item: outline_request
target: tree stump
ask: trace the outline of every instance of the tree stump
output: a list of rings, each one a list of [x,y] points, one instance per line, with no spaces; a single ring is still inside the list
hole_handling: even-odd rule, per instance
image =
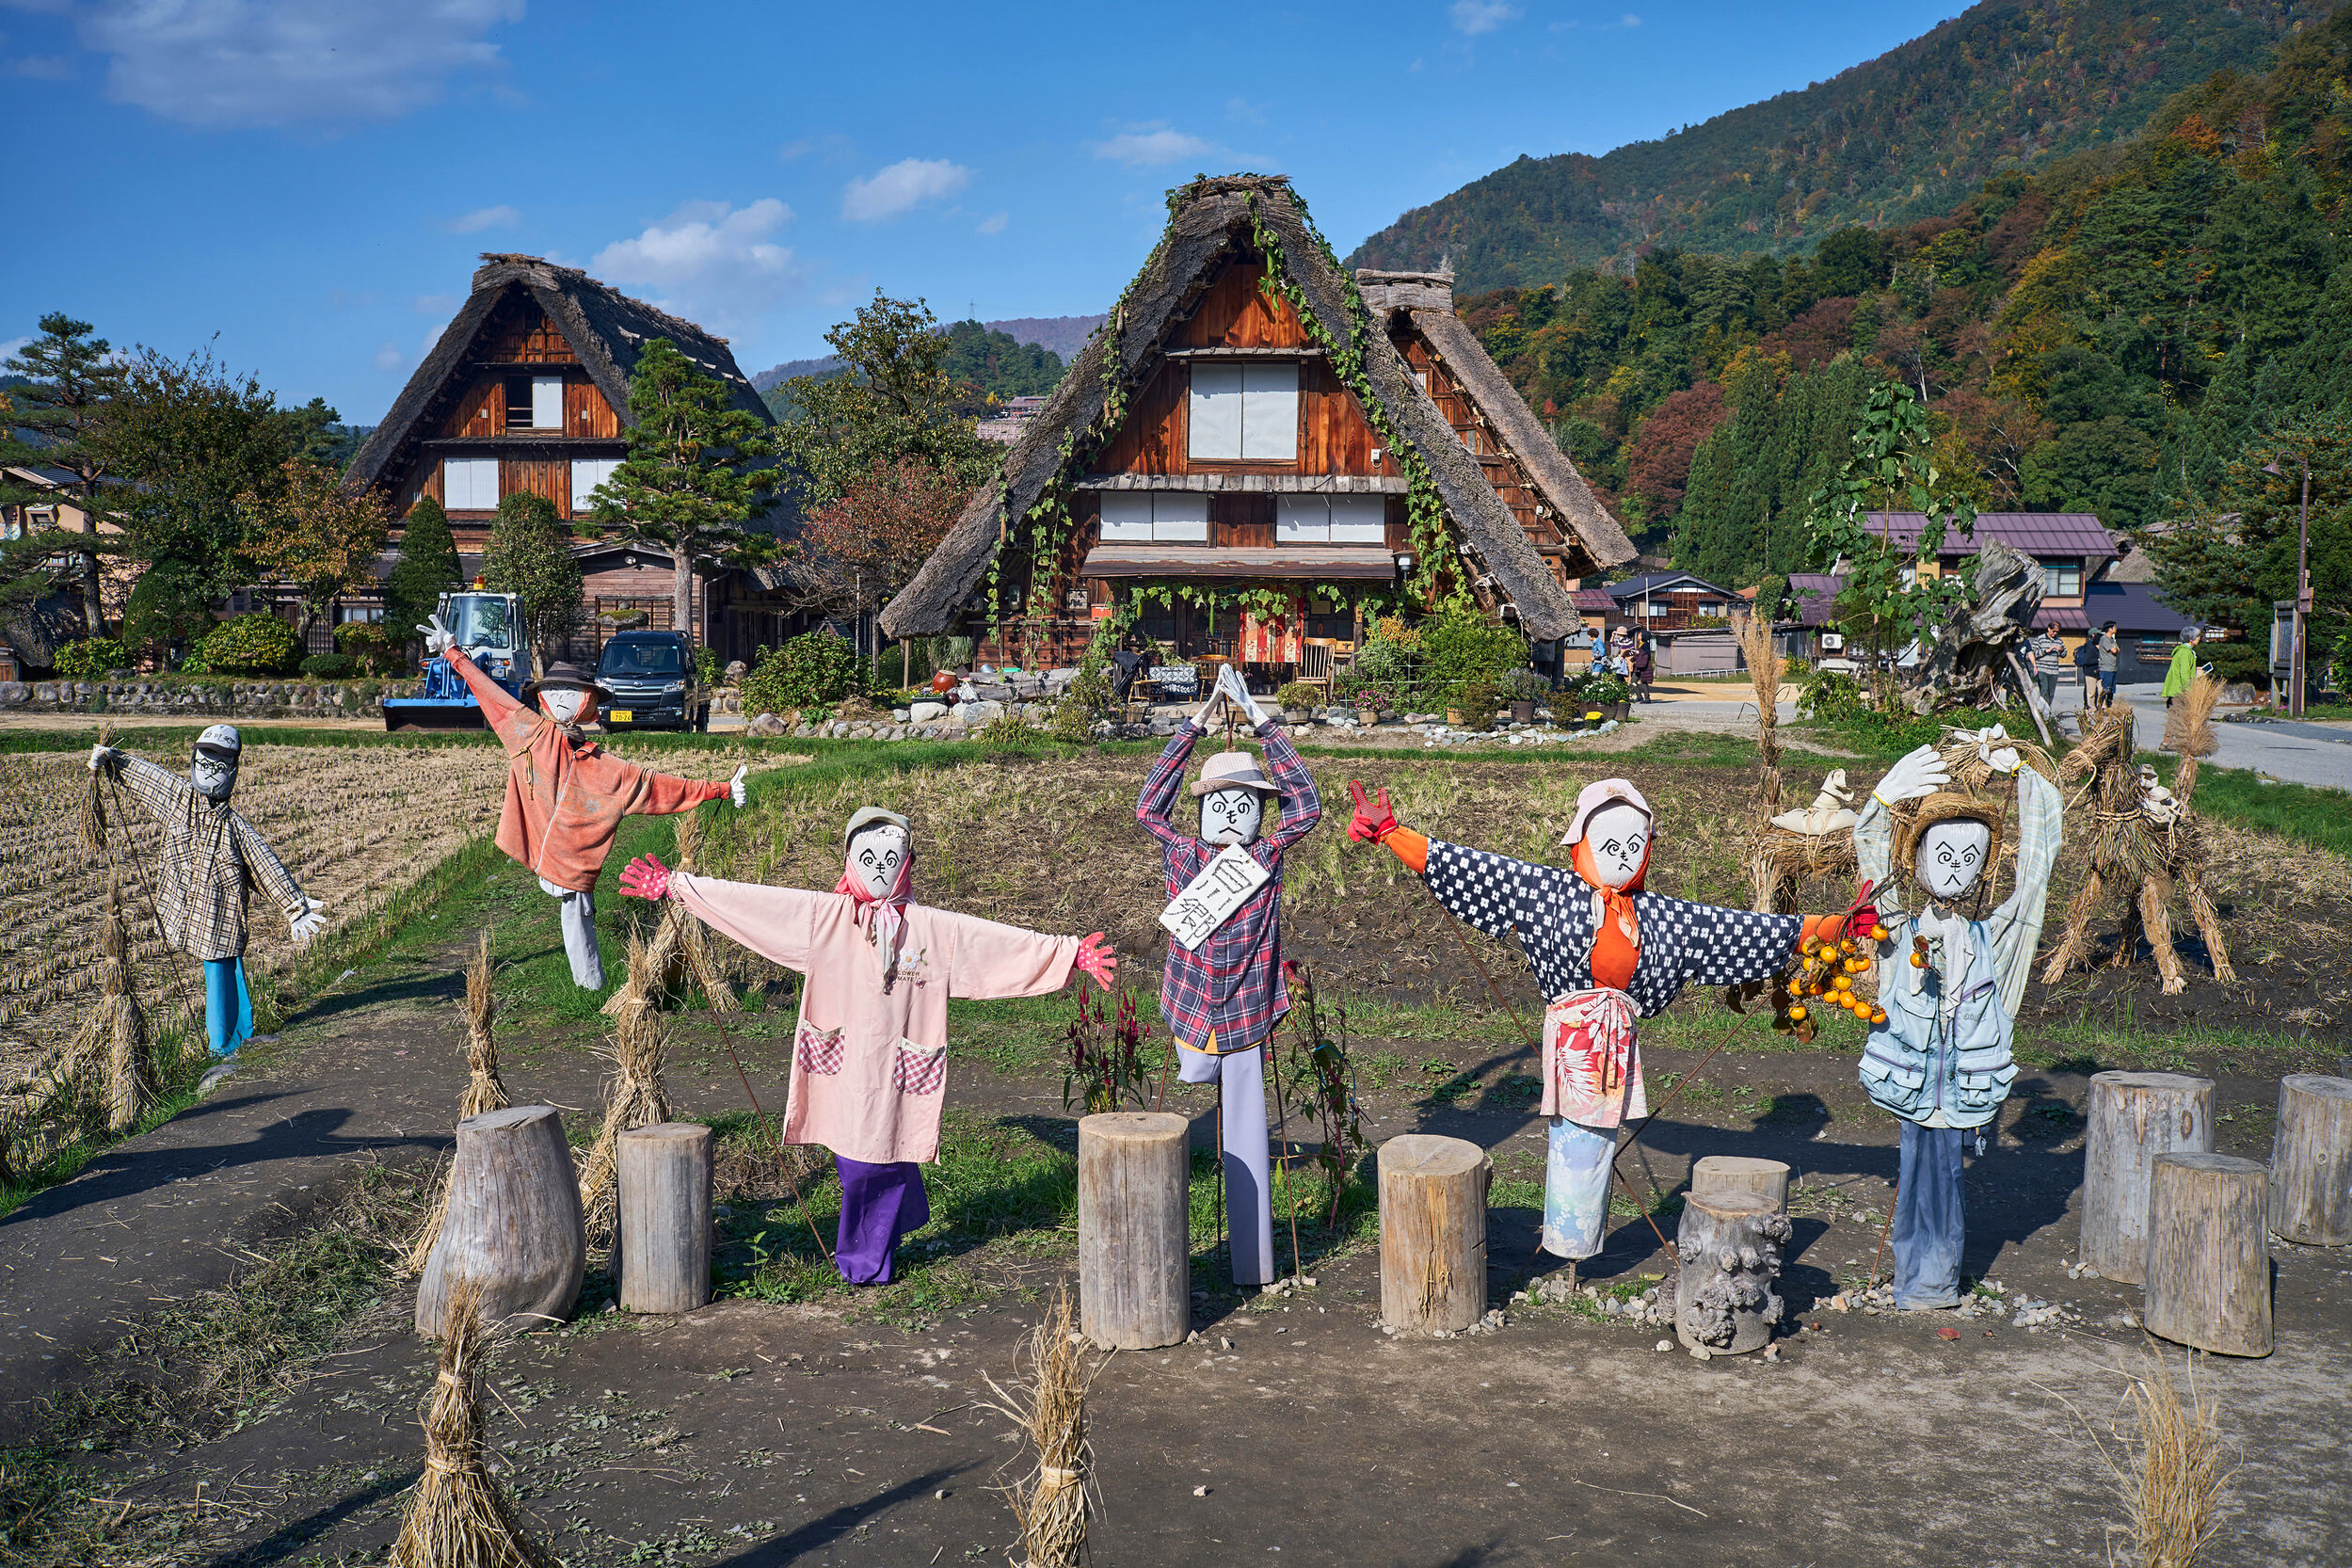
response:
[[[2272,1352],[2272,1297],[2267,1242],[2267,1171],[2258,1162],[2213,1153],[2158,1154],[2152,1166],[2143,1321],[2151,1334],[2197,1349],[2231,1355],[2264,1356]]]
[[[1779,1214],[1785,1215],[1790,1168],[1785,1162],[1757,1158],[1732,1156],[1704,1156],[1694,1162],[1690,1185],[1692,1194],[1750,1192],[1766,1198]]]
[[[2088,1112],[2085,1178],[2079,1249],[2081,1260],[2109,1278],[2138,1284],[2145,1281],[2151,1161],[2169,1152],[2211,1153],[2214,1144],[2212,1080],[2160,1072],[2105,1071],[2091,1077]]]
[[[415,1318],[417,1332],[430,1339],[445,1336],[447,1303],[455,1282],[468,1279],[480,1287],[480,1318],[494,1327],[530,1328],[569,1315],[584,1277],[585,1232],[573,1160],[556,1108],[539,1104],[484,1112],[458,1122],[446,1217],[420,1280]]]
[[[699,1124],[666,1122],[621,1132],[617,1139],[617,1221],[614,1247],[619,1307],[630,1312],[674,1313],[694,1311],[710,1302],[713,1158],[712,1128]]]
[[[1766,1195],[1751,1192],[1714,1192],[1703,1194],[1695,1191],[1686,1196],[1676,1242],[1681,1264],[1675,1286],[1676,1333],[1684,1346],[1719,1354],[1744,1353],[1768,1344],[1783,1311],[1783,1303],[1773,1288],[1781,1262],[1781,1249],[1792,1234],[1790,1223]]]
[[[2269,1181],[2271,1231],[2283,1239],[2304,1244],[2332,1246],[2352,1242],[2352,1080],[2314,1074],[2295,1074],[2282,1077]]]
[[[1176,1113],[1128,1112],[1089,1114],[1079,1122],[1078,1221],[1081,1331],[1095,1344],[1107,1349],[1144,1350],[1181,1343],[1190,1328],[1189,1216],[1189,1122]]]
[[[1479,1145],[1463,1140],[1429,1134],[1405,1134],[1386,1142],[1379,1149],[1382,1322],[1391,1330],[1421,1334],[1463,1331],[1480,1320],[1486,1308],[1486,1198],[1493,1163]]]

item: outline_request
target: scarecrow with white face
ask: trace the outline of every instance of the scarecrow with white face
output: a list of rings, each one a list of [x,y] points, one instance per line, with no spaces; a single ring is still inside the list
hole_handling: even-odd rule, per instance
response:
[[[845,872],[831,892],[819,892],[739,883],[670,872],[652,856],[640,856],[622,872],[623,893],[647,899],[675,898],[691,913],[763,957],[806,975],[792,1056],[784,1140],[823,1144],[834,1153],[843,1192],[835,1264],[852,1285],[890,1282],[898,1240],[930,1220],[920,1163],[936,1160],[944,1091],[950,997],[982,1000],[1040,995],[1058,990],[1080,969],[1109,990],[1117,964],[1099,932],[1085,937],[1053,936],[912,903],[909,820],[876,806],[855,812],[844,829]]]
[[[1192,949],[1171,941],[1163,975],[1160,1008],[1179,1050],[1182,1080],[1221,1084],[1221,1126],[1234,1283],[1259,1286],[1274,1279],[1268,1140],[1263,1080],[1263,1044],[1290,1007],[1280,954],[1282,855],[1315,827],[1322,811],[1312,776],[1279,724],[1263,712],[1230,666],[1224,666],[1209,697],[1171,739],[1143,787],[1136,810],[1140,824],[1162,844],[1166,891],[1176,900],[1211,862],[1234,847],[1256,863],[1265,880]],[[1248,752],[1225,751],[1210,757],[1190,792],[1200,801],[1197,835],[1176,826],[1170,815],[1191,753],[1227,702],[1245,716],[1264,746],[1268,774]],[[1263,833],[1269,803],[1278,808],[1274,831]]]
[[[153,901],[167,943],[204,963],[207,1032],[214,1055],[227,1056],[252,1034],[252,1015],[242,958],[248,940],[246,901],[256,881],[288,919],[293,941],[306,944],[324,923],[323,902],[309,899],[268,845],[230,804],[241,758],[241,738],[233,727],[216,724],[197,738],[187,778],[178,778],[153,764],[105,745],[93,746],[88,766],[114,777],[164,830],[162,856]]]
[[[1355,808],[1350,837],[1384,845],[1425,882],[1445,909],[1491,936],[1515,936],[1549,1001],[1543,1029],[1543,1112],[1550,1121],[1542,1247],[1575,1261],[1601,1249],[1618,1128],[1649,1115],[1635,1022],[1660,1013],[1689,984],[1735,986],[1780,973],[1807,936],[1836,937],[1872,923],[1871,912],[1806,917],[1713,907],[1646,892],[1642,884],[1657,833],[1650,806],[1630,781],[1613,777],[1584,787],[1561,846],[1573,848],[1570,871],[1428,839],[1398,824],[1384,790],[1373,802],[1352,781]]]
[[[1902,1119],[1898,1187],[1891,1231],[1896,1306],[1911,1310],[1958,1305],[1963,1230],[1963,1144],[1972,1128],[1981,1155],[1984,1126],[1994,1119],[2017,1072],[2011,1055],[2012,1025],[2039,939],[2053,863],[2062,834],[2062,799],[2056,787],[2021,760],[2015,748],[1979,744],[1992,772],[2015,776],[2020,826],[2014,890],[1988,914],[1980,911],[2001,845],[2004,808],[1998,800],[1948,789],[1949,771],[1934,746],[1924,746],[1896,761],[1873,792],[1853,829],[1860,872],[1875,886],[1894,946],[1879,962],[1877,998],[1886,1020],[1872,1027],[1859,1068],[1860,1080],[1873,1101]],[[1913,800],[1920,804],[1898,820],[1892,808]]]
[[[602,989],[603,977],[594,921],[593,889],[623,816],[670,814],[690,810],[706,800],[728,797],[738,808],[745,804],[744,767],[727,783],[694,781],[640,768],[613,757],[582,731],[608,694],[576,665],[559,662],[525,689],[521,703],[477,667],[435,616],[416,629],[424,634],[429,656],[443,656],[475,696],[487,721],[510,757],[507,789],[496,840],[499,847],[538,877],[542,890],[560,901],[562,936],[576,984],[588,990]]]

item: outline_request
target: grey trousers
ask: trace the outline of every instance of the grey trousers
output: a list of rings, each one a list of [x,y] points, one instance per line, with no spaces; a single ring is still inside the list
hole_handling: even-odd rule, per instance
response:
[[[1220,1056],[1186,1049],[1180,1055],[1180,1077],[1184,1082],[1220,1082],[1224,1144],[1221,1155],[1224,1178],[1232,1276],[1236,1285],[1265,1285],[1275,1279],[1271,1198],[1271,1154],[1265,1112],[1263,1048],[1255,1047]]]
[[[542,878],[540,884],[544,891],[558,899],[564,945],[576,984],[584,989],[601,990],[604,983],[595,926],[595,910],[592,893],[563,888]]]

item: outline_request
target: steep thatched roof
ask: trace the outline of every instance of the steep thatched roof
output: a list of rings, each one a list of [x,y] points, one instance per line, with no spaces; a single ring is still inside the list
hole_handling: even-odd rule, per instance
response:
[[[527,255],[485,253],[467,299],[351,463],[344,483],[354,488],[398,483],[416,449],[466,388],[458,374],[487,317],[512,290],[528,295],[552,321],[625,427],[629,426],[629,379],[648,341],[664,338],[702,370],[728,386],[735,406],[771,424],[769,410],[738,366],[725,341],[580,272]]]
[[[881,625],[892,636],[944,632],[978,586],[1009,523],[1026,514],[1063,466],[1061,444],[1065,435],[1082,437],[1071,461],[1082,466],[1091,455],[1082,438],[1104,408],[1107,382],[1131,394],[1158,369],[1164,346],[1208,289],[1223,263],[1251,244],[1253,200],[1258,217],[1280,242],[1287,269],[1302,289],[1308,310],[1334,343],[1350,344],[1361,298],[1280,177],[1239,175],[1199,180],[1176,194],[1167,230],[1118,308],[1080,352],[1052,396],[1002,461],[1000,482],[978,494],[912,582],[882,610]],[[1384,336],[1374,330],[1363,344],[1369,390],[1396,437],[1421,458],[1479,572],[1515,606],[1526,629],[1538,639],[1563,636],[1580,624],[1569,598]]]
[[[1504,441],[1551,509],[1565,522],[1562,532],[1581,545],[1590,562],[1582,571],[1571,567],[1571,576],[1597,575],[1632,560],[1638,552],[1628,536],[1453,309],[1451,271],[1407,273],[1359,269],[1354,275],[1376,321],[1385,328],[1393,312],[1404,315]]]

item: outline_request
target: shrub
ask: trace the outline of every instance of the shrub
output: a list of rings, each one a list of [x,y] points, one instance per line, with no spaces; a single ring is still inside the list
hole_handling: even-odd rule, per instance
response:
[[[198,652],[209,674],[259,675],[286,673],[294,668],[301,654],[296,633],[288,623],[265,612],[254,612],[219,623],[204,639]]]
[[[1494,622],[1473,608],[1450,607],[1421,627],[1422,679],[1445,684],[1493,682],[1507,671],[1528,663],[1529,647],[1518,631]]]
[[[1362,680],[1392,685],[1401,683],[1411,678],[1416,656],[1414,649],[1400,642],[1382,637],[1368,640],[1357,653],[1352,667],[1352,673]]]
[[[848,640],[820,629],[795,636],[779,647],[762,648],[754,668],[746,674],[741,687],[744,713],[756,715],[763,712],[779,713],[842,699],[861,690],[862,664]]]
[[[1521,666],[1505,672],[1498,681],[1499,694],[1503,701],[1544,701],[1549,698],[1552,689],[1549,681],[1530,667]]]
[[[1463,728],[1474,730],[1485,730],[1493,726],[1496,708],[1497,689],[1492,680],[1474,680],[1462,682],[1451,705],[1461,712]]]
[[[715,650],[706,646],[694,648],[694,656],[698,682],[707,687],[719,685],[721,676],[721,666]]]
[[[2200,645],[2197,650],[2200,664],[2210,665],[2214,674],[2226,683],[2250,683],[2260,690],[2268,690],[2272,682],[2266,651],[2248,641],[2234,639],[2219,643]]]
[[[1863,687],[1855,676],[1843,672],[1815,668],[1805,678],[1798,706],[1801,716],[1833,726],[1864,717],[1868,711]]]
[[[337,651],[360,663],[372,676],[392,675],[405,661],[408,636],[389,624],[354,621],[336,626],[333,634]]]
[[[299,671],[305,678],[320,680],[338,680],[353,679],[360,673],[360,662],[350,654],[338,652],[312,655],[300,661]]]
[[[71,641],[58,649],[55,667],[59,675],[76,680],[88,680],[127,665],[131,659],[123,643],[117,639],[99,637]]]
[[[1321,701],[1323,694],[1319,686],[1305,681],[1291,681],[1281,686],[1276,694],[1277,705],[1286,710],[1311,710]]]
[[[1009,709],[978,730],[973,739],[986,746],[1002,749],[1017,749],[1045,737],[1044,731],[1030,723],[1016,711]]]
[[[168,664],[193,654],[216,625],[201,575],[182,563],[166,558],[150,566],[134,588],[126,604],[123,629],[125,641],[152,654],[159,663]]]

